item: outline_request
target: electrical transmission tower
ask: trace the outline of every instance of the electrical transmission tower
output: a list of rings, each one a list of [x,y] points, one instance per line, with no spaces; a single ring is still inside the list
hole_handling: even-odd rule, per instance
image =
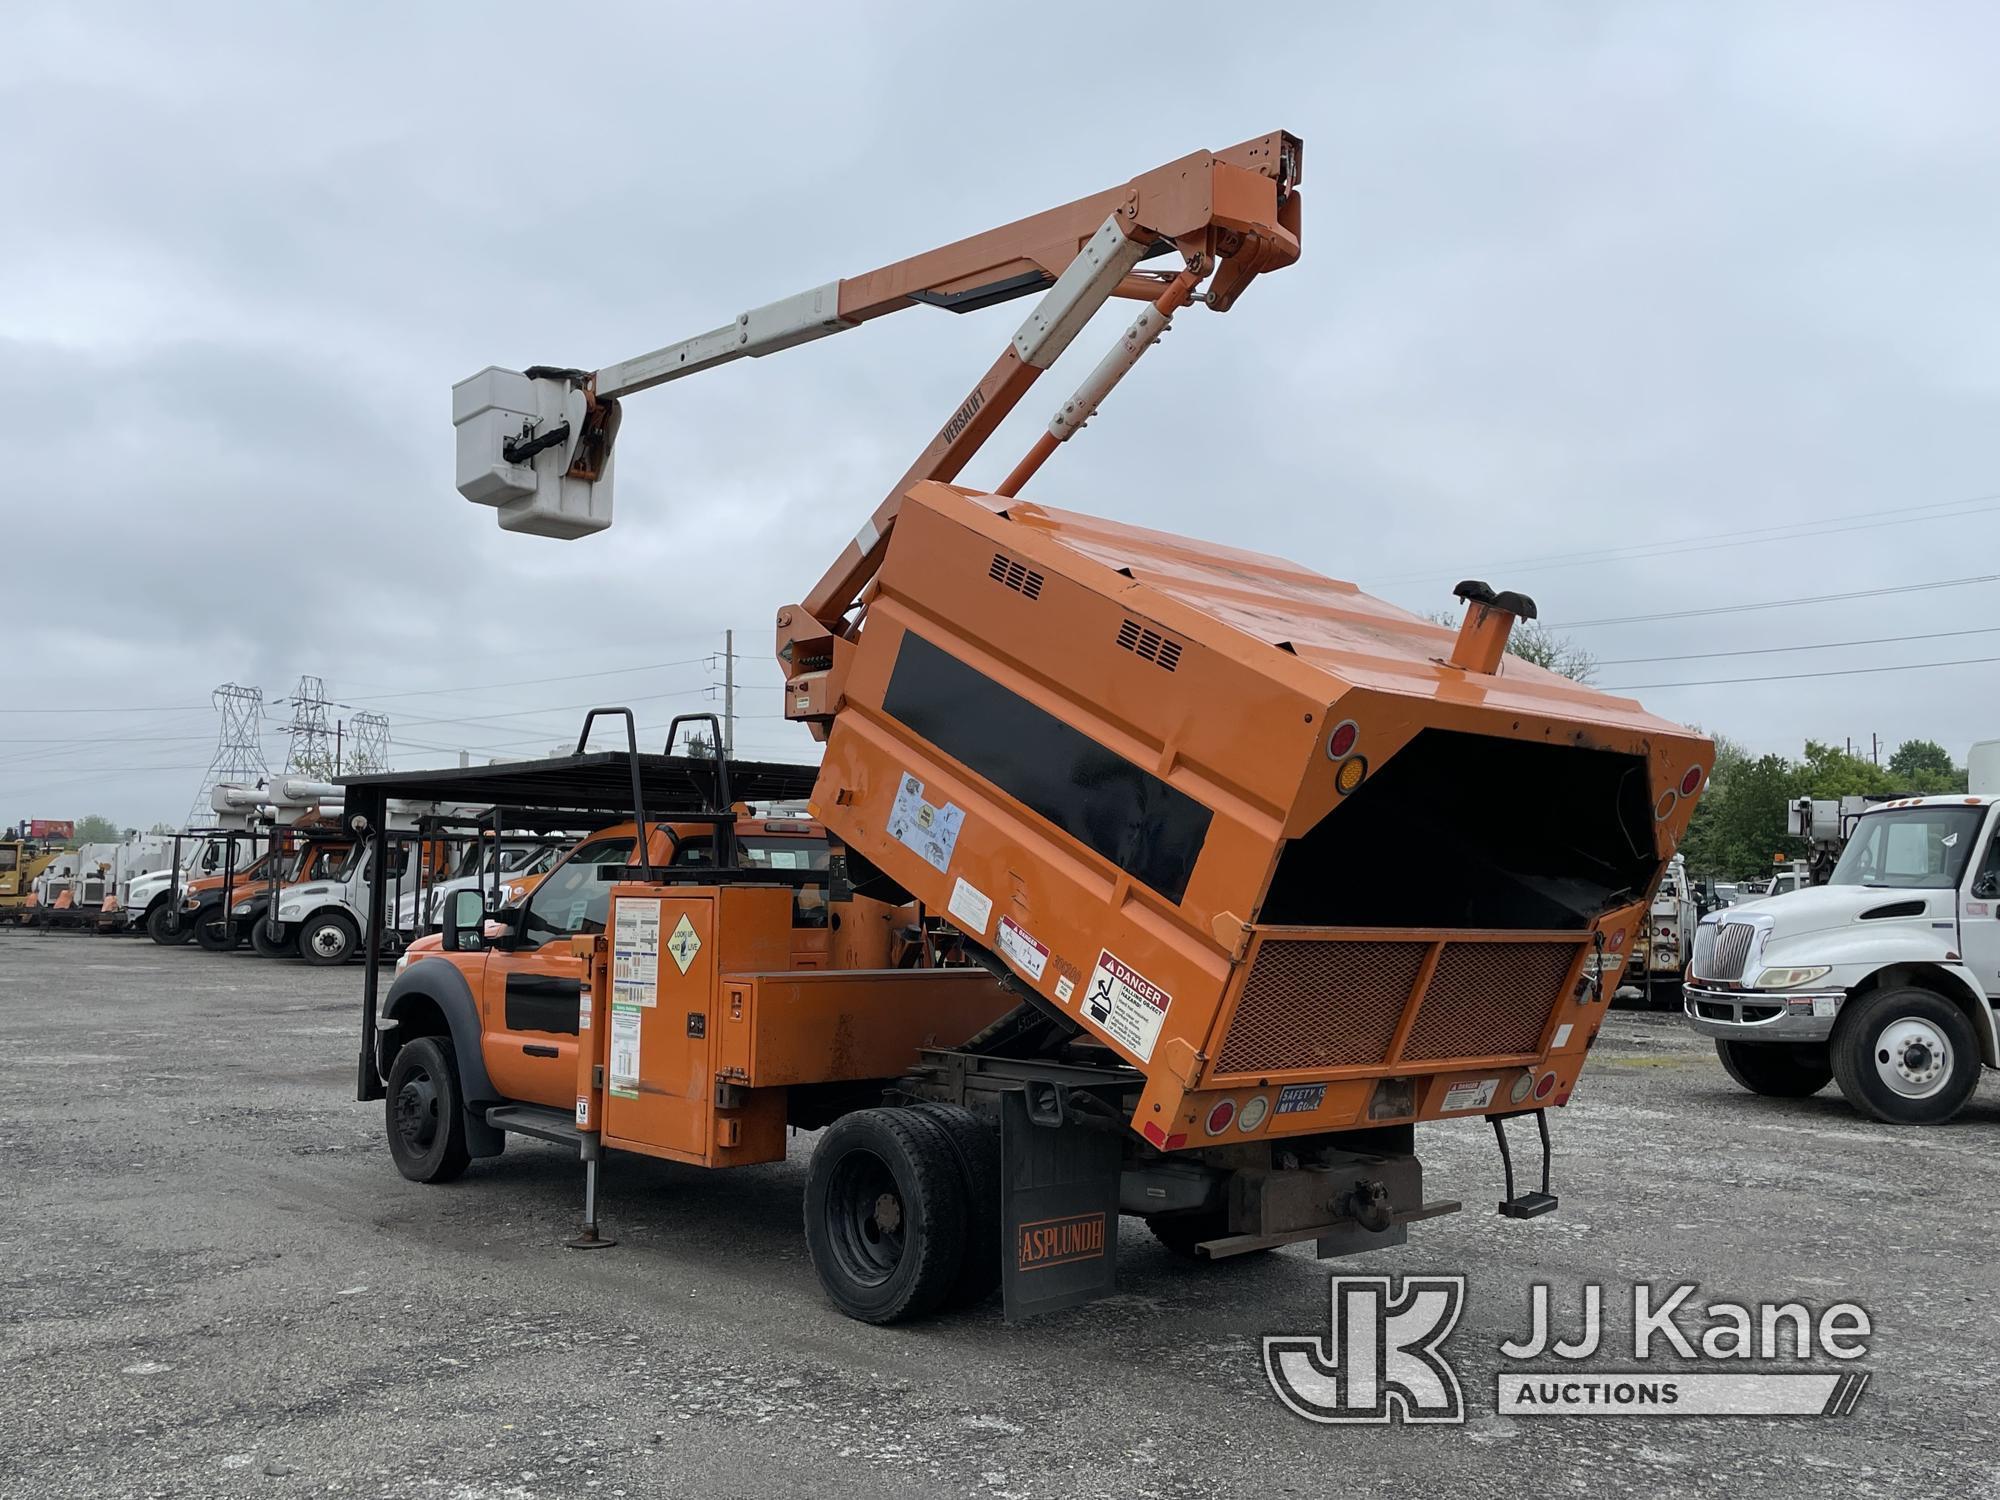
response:
[[[338,774],[333,731],[328,719],[328,702],[323,678],[302,674],[290,702],[293,712],[289,730],[290,740],[285,766],[286,773],[329,781]]]
[[[224,783],[250,784],[269,774],[261,746],[263,698],[262,690],[229,683],[215,689],[211,699],[222,715],[218,747],[189,813],[188,827],[208,826],[215,816],[210,800],[213,788]]]
[[[352,747],[347,756],[346,771],[355,775],[388,770],[389,721],[386,715],[374,712],[364,711],[355,714],[348,722],[352,737]]]

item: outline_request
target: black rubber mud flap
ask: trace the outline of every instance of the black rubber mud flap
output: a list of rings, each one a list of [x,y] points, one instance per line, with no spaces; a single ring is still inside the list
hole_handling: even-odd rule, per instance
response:
[[[1115,1291],[1121,1144],[1116,1133],[1068,1124],[1052,1127],[1031,1124],[1022,1094],[1010,1093],[1001,1098],[1001,1159],[1003,1234],[1002,1284],[1006,1319],[1010,1322],[1106,1297]]]

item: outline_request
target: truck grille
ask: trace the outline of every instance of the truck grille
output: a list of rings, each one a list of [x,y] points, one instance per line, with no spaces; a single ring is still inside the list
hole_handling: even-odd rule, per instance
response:
[[[1699,930],[1690,967],[1695,977],[1723,981],[1740,980],[1755,930],[1751,923],[1725,922],[1713,927],[1705,925]]]
[[[1417,933],[1409,938],[1260,938],[1216,1064],[1217,1074],[1370,1068],[1399,1063],[1440,1064],[1461,1059],[1533,1055],[1585,940],[1569,933],[1514,941],[1460,939]]]

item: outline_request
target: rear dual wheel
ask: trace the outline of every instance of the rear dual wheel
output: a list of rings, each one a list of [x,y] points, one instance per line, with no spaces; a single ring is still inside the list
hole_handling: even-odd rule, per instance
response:
[[[997,1129],[958,1106],[865,1109],[845,1116],[828,1129],[810,1162],[805,1199],[805,1234],[813,1264],[828,1298],[846,1315],[875,1325],[918,1319],[945,1306],[975,1301],[989,1294],[999,1279],[999,1177]]]

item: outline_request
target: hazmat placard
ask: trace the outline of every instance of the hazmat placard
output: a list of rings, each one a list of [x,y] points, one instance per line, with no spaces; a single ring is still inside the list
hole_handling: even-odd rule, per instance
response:
[[[1086,987],[1082,1005],[1084,1014],[1142,1061],[1150,1061],[1164,1019],[1172,1003],[1172,995],[1103,949]]]

